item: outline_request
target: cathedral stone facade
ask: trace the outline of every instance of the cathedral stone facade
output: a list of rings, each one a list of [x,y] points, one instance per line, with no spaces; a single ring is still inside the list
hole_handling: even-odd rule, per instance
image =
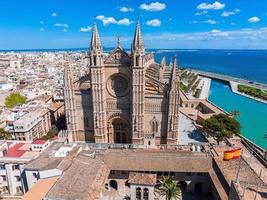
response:
[[[167,67],[164,58],[160,64],[155,63],[153,54],[146,54],[140,28],[140,23],[137,22],[135,33],[131,49],[130,55],[121,47],[119,37],[117,47],[107,55],[103,53],[102,46],[96,23],[94,23],[88,57],[88,63],[89,71],[87,75],[77,80],[73,80],[72,71],[69,66],[65,66],[65,84],[64,89],[66,118],[68,130],[74,141],[83,141],[99,143],[124,143],[139,144],[147,146],[152,146],[162,144],[177,144],[178,135],[179,109],[179,79],[176,60]]]

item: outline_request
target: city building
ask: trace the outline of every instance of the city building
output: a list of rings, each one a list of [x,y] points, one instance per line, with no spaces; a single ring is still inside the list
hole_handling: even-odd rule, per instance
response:
[[[22,196],[26,190],[25,185],[25,181],[24,166],[30,161],[38,157],[41,151],[37,151],[32,148],[36,144],[35,140],[34,142],[25,141],[27,142],[21,141],[0,141],[0,184],[3,191],[2,196],[6,197],[13,196]],[[42,141],[46,145],[42,147],[42,151],[49,146],[49,141]],[[41,140],[38,140],[40,144]]]
[[[40,108],[42,109],[37,109],[24,115],[17,120],[14,121],[12,125],[13,125],[13,130],[10,131],[13,132],[14,138],[18,140],[22,140],[31,141],[40,138],[44,135],[50,130],[51,126],[51,119],[49,110],[44,108]]]
[[[159,182],[164,177],[170,176],[181,190],[181,194],[183,198],[193,199],[218,200],[242,200],[241,192],[244,192],[245,196],[257,194],[259,200],[264,199],[267,189],[264,183],[265,176],[259,177],[255,170],[251,168],[250,163],[243,159],[239,160],[237,159],[230,161],[223,161],[223,150],[230,148],[227,146],[217,147],[212,149],[207,145],[203,146],[204,150],[197,152],[192,152],[189,145],[181,149],[163,146],[163,148],[145,149],[137,146],[128,148],[123,145],[119,146],[115,144],[77,144],[73,149],[69,148],[68,154],[63,158],[58,157],[53,152],[57,151],[43,151],[47,152],[25,166],[25,170],[28,184],[30,185],[29,190],[26,194],[24,200],[30,200],[36,193],[42,195],[35,200],[53,200],[57,199],[66,200],[71,199],[94,200],[121,199],[147,200],[156,199],[164,199],[158,191]],[[245,192],[239,186],[246,184]],[[36,173],[36,178],[32,183],[33,177],[32,173]],[[254,162],[259,163],[255,158],[251,158]],[[259,193],[255,192],[258,185]],[[237,176],[238,171],[238,182],[236,182]]]
[[[73,137],[73,141],[88,141],[98,143],[125,143],[142,144],[148,146],[153,146],[161,144],[177,144],[178,136],[179,108],[179,79],[176,59],[169,67],[163,67],[155,62],[152,54],[146,54],[140,28],[140,23],[138,22],[136,28],[132,46],[131,54],[128,54],[121,46],[119,37],[117,46],[112,52],[105,56],[103,50],[96,23],[94,24],[91,39],[89,56],[89,73],[78,80],[74,80],[72,73],[72,69],[68,66],[65,67],[65,107],[68,130]],[[159,73],[160,69],[166,71],[166,73]]]
[[[72,161],[67,157],[69,153],[76,145],[74,144],[70,145],[55,141],[50,144],[48,148],[47,148],[41,153],[39,157],[27,163],[24,167],[25,179],[25,183],[26,191],[27,191],[33,187],[38,180],[54,177],[62,175],[63,172],[62,167],[62,161],[67,162]]]

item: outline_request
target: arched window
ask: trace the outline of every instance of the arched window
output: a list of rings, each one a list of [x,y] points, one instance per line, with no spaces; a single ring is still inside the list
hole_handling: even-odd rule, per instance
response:
[[[97,60],[95,55],[94,57],[93,55],[93,64],[96,65],[96,60]]]
[[[116,190],[118,189],[117,182],[118,181],[112,180],[111,180],[109,184],[110,187]]]
[[[139,66],[139,56],[136,56],[136,66]]]
[[[141,188],[137,187],[139,188],[136,188],[136,198],[137,200],[141,200]]]
[[[151,123],[151,129],[152,133],[157,133],[158,131],[158,120],[157,122],[156,118],[153,118],[152,122]]]
[[[184,181],[179,181],[177,184],[178,188],[179,186],[182,192],[186,192],[187,190],[187,183]]]
[[[149,190],[146,188],[144,188],[143,193],[143,198],[144,200],[148,200],[149,198]]]

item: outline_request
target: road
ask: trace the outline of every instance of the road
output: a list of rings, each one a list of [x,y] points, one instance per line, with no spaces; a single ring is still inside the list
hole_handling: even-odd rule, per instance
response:
[[[187,69],[202,76],[207,77],[213,79],[221,80],[224,81],[228,82],[233,81],[242,84],[252,87],[267,91],[267,84],[261,83],[256,82],[247,80],[245,79],[238,78],[225,75],[209,72],[208,72],[197,70]]]

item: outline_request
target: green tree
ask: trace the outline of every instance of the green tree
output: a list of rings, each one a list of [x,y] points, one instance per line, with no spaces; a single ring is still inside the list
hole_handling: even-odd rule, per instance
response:
[[[158,189],[159,193],[161,196],[165,196],[166,200],[170,200],[174,199],[174,200],[179,198],[181,194],[181,191],[179,187],[178,188],[176,184],[172,179],[172,178],[168,176],[169,177],[163,177],[163,178],[160,182]]]
[[[0,139],[3,140],[11,140],[12,138],[11,134],[3,129],[4,128],[0,128]]]
[[[16,93],[13,93],[6,97],[5,102],[5,106],[9,108],[13,108],[14,106],[26,103],[27,98],[19,93],[18,92],[14,92]]]
[[[58,132],[58,130],[53,128],[49,130],[46,134],[46,136],[45,134],[42,138],[46,140],[50,139],[56,136]]]
[[[216,140],[218,144],[226,138],[230,138],[234,135],[239,135],[240,133],[240,126],[239,122],[235,119],[231,117],[224,114],[217,114],[219,115],[214,115],[208,119],[203,122],[203,131]]]

